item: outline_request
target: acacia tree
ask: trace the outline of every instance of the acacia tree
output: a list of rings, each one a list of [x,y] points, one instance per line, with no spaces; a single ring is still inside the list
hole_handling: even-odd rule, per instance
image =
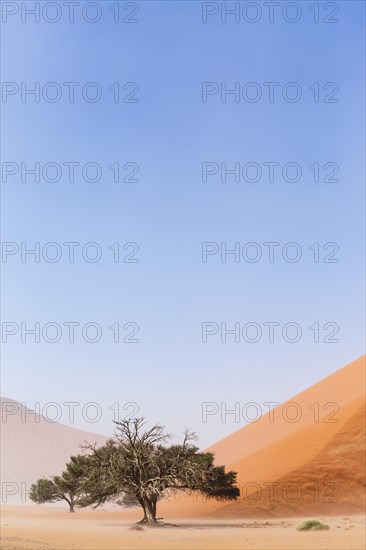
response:
[[[116,422],[115,438],[100,447],[87,445],[83,447],[91,452],[84,478],[83,489],[84,497],[81,501],[80,506],[92,505],[96,507],[112,499],[119,499],[120,503],[129,505],[138,504],[143,508],[144,516],[140,523],[156,524],[157,503],[160,498],[181,491],[189,494],[200,493],[207,497],[223,501],[236,499],[240,493],[236,485],[236,472],[225,472],[225,466],[215,466],[213,453],[200,453],[193,443],[197,438],[194,433],[185,430],[182,444],[165,446],[164,443],[171,438],[159,424],[147,429],[143,418]]]
[[[75,512],[75,506],[78,506],[82,496],[82,482],[84,477],[88,457],[83,455],[79,455],[70,457],[70,462],[66,464],[66,470],[59,476],[54,476],[49,479],[45,478],[40,479],[35,483],[31,485],[29,497],[31,500],[39,504],[46,503],[52,503],[59,502],[63,500],[68,503],[70,512]]]

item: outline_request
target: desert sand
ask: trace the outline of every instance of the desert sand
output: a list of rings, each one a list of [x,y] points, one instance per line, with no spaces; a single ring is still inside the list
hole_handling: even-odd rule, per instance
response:
[[[217,549],[304,550],[321,549],[356,550],[365,548],[365,531],[362,517],[352,516],[322,518],[331,528],[327,531],[298,532],[295,527],[301,522],[293,518],[277,520],[225,521],[176,521],[174,526],[169,527],[146,528],[142,531],[131,531],[131,520],[122,519],[121,512],[83,511],[73,514],[63,511],[45,507],[27,507],[5,506],[2,516],[2,550],[69,550],[83,549],[88,550],[139,549],[146,548],[159,550],[166,549],[178,550],[187,549]]]
[[[127,511],[118,508],[92,511],[84,510],[70,515],[65,508],[30,505],[14,506],[11,499],[2,497],[2,533],[4,550],[61,549],[167,548],[178,549],[188,548],[319,549],[356,549],[365,547],[365,360],[364,356],[344,367],[252,423],[241,428],[212,447],[217,463],[237,471],[241,495],[237,502],[224,503],[215,501],[204,502],[201,498],[182,496],[158,503],[158,516],[176,525],[136,531],[131,530],[131,524],[141,516],[140,511]],[[20,413],[11,415],[2,426],[2,480],[31,483],[44,475],[58,474],[71,454],[79,453],[79,444],[85,440],[102,444],[107,438],[41,419],[22,421]],[[322,520],[331,527],[328,531],[298,532],[295,527],[305,519]]]

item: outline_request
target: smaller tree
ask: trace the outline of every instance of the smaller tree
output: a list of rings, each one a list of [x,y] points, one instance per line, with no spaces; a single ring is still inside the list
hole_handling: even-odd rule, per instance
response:
[[[66,470],[59,476],[54,476],[50,479],[44,478],[37,480],[37,482],[31,485],[29,497],[32,501],[39,504],[59,502],[63,500],[68,503],[70,512],[75,512],[75,507],[79,505],[82,497],[82,480],[88,457],[79,455],[70,457],[70,462],[66,464]]]

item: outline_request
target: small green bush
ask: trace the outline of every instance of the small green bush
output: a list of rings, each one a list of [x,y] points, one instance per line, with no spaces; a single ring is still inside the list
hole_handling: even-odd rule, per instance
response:
[[[313,520],[308,520],[306,521],[305,521],[297,527],[297,530],[301,531],[320,530],[328,530],[329,526],[320,522],[321,521]]]

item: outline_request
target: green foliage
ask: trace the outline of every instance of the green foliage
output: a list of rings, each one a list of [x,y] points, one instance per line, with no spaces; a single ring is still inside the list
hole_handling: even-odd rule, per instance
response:
[[[297,530],[301,531],[320,530],[328,530],[329,526],[320,522],[321,521],[313,520],[308,520],[306,521],[305,521],[297,527]]]
[[[74,507],[79,505],[79,501],[82,497],[82,485],[88,457],[79,455],[70,457],[70,462],[66,464],[66,470],[59,476],[54,476],[49,479],[44,478],[40,479],[31,486],[29,497],[32,501],[39,504],[48,503],[53,503],[65,500],[69,505],[71,513],[74,511]]]
[[[35,483],[31,485],[29,497],[33,502],[40,504],[48,502],[50,503],[57,502],[63,499],[60,497],[55,484],[51,479],[42,478]]]
[[[200,493],[207,497],[224,501],[236,499],[240,493],[236,485],[236,472],[225,472],[224,466],[215,466],[213,453],[200,453],[193,443],[196,439],[195,434],[185,431],[182,444],[166,446],[165,443],[170,437],[159,424],[147,430],[143,419],[117,422],[115,438],[100,448],[86,446],[91,452],[85,472],[83,487],[84,496],[79,505],[84,506],[92,505],[96,507],[110,500],[118,499],[121,504],[129,506],[138,504],[143,508],[144,514],[143,522],[150,523],[156,522],[156,506],[159,499],[177,492],[184,492],[189,494]]]

